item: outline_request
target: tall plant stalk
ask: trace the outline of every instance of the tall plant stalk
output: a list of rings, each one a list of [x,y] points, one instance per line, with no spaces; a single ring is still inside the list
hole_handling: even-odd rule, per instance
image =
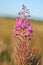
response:
[[[16,25],[14,27],[14,38],[16,38],[19,43],[17,43],[15,47],[17,49],[13,51],[15,52],[14,53],[16,62],[15,64],[20,65],[39,65],[40,63],[40,56],[37,57],[38,53],[38,48],[34,46],[33,48],[30,43],[30,42],[32,38],[33,34],[32,26],[30,24],[31,22],[29,9],[25,9],[27,8],[23,5],[22,7],[22,11],[18,13],[18,16],[16,21]]]

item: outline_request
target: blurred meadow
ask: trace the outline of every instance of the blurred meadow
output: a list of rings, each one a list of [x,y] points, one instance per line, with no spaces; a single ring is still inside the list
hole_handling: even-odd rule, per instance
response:
[[[13,46],[15,43],[14,39],[13,39],[13,29],[16,22],[16,19],[15,18],[0,18],[0,43],[1,43],[0,46],[1,46],[2,43],[2,47],[0,47],[0,52],[2,52],[5,51],[9,45],[9,43],[11,45],[11,42]],[[31,43],[29,43],[33,45],[33,44],[36,44],[39,43],[39,45],[40,47],[39,48],[40,48],[40,52],[42,56],[43,57],[43,21],[40,21],[40,20],[32,20],[31,24],[33,28],[33,37],[31,41]],[[43,62],[43,60],[42,61]],[[43,59],[43,58],[42,58]]]
[[[31,20],[32,22],[31,23],[33,31],[33,36],[31,42],[30,43],[33,47],[36,43],[37,49],[39,45],[39,53],[41,53],[37,55],[37,57],[41,54],[41,62],[42,64],[40,65],[43,65],[43,6],[42,8],[43,4],[43,0],[0,0],[0,65],[17,65],[13,63],[17,61],[13,60],[15,59],[14,55],[14,51],[16,43],[18,43],[16,39],[13,38],[14,30],[13,32],[14,26],[16,23],[16,17],[18,16],[18,12],[21,12],[22,11],[22,7],[23,3],[26,7],[27,10],[29,7],[29,12],[31,16]],[[25,65],[27,65],[26,63]],[[17,4],[17,5],[16,6],[16,4]],[[31,53],[32,53],[32,52],[31,51]],[[37,59],[37,58],[36,57],[36,59]],[[27,59],[26,58],[26,60],[27,60]],[[30,60],[31,60],[31,59],[30,58]],[[18,65],[19,65],[19,64],[18,63]],[[31,65],[31,64],[30,63],[30,65]],[[39,64],[38,63],[38,65],[39,65]]]

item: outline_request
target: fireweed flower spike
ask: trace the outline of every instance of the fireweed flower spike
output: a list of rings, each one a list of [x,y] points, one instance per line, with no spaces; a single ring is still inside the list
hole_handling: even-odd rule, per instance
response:
[[[22,7],[22,11],[18,13],[18,18],[17,16],[16,24],[14,28],[14,32],[17,33],[18,33],[20,29],[26,29],[25,32],[29,32],[27,33],[32,34],[32,26],[30,25],[31,19],[30,18],[29,9],[25,9],[27,8],[23,5]],[[27,16],[27,14],[28,14],[28,15]]]
[[[40,59],[39,59],[40,57],[38,56],[38,58],[36,58],[36,54],[35,53],[37,52],[38,53],[37,51],[35,51],[37,48],[35,48],[34,47],[33,48],[31,47],[30,42],[33,35],[33,30],[32,30],[32,27],[30,23],[31,23],[31,19],[30,19],[30,12],[29,12],[29,9],[26,9],[26,7],[24,5],[22,6],[22,10],[18,13],[18,16],[16,20],[16,25],[14,26],[14,38],[17,39],[18,42],[17,42],[17,44],[15,45],[15,48],[14,51],[16,51],[14,52],[15,58],[16,59],[16,62],[15,65],[30,65],[31,64],[31,65],[37,65],[38,64],[39,65],[40,62],[39,61]],[[16,50],[15,50],[16,49]],[[37,61],[37,62],[36,61]],[[17,63],[17,64],[16,64]]]

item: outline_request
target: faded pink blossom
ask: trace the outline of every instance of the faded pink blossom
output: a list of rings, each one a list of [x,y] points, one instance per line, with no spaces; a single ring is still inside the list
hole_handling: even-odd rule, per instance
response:
[[[31,20],[29,16],[28,18],[28,22],[30,25]]]
[[[32,26],[28,26],[28,28],[29,29],[25,30],[31,34],[32,34]]]

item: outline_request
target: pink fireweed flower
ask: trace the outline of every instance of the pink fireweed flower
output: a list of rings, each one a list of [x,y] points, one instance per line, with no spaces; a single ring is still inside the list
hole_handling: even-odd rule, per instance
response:
[[[16,24],[21,24],[22,20],[21,17],[17,17]]]
[[[26,30],[24,31],[28,33],[26,34],[32,34],[32,26],[30,25],[31,19],[30,18],[29,9],[28,12],[27,12],[27,8],[25,13],[24,12],[25,17],[27,16],[27,18],[26,18],[22,18],[22,14],[21,13],[23,12],[19,12],[18,15],[17,19],[16,20],[16,24],[14,28],[14,33],[18,35],[22,33],[19,33],[19,31],[23,29],[24,30]],[[27,14],[25,15],[26,12]],[[24,9],[23,8],[23,10],[24,10]],[[27,19],[27,20],[26,21],[26,19]],[[24,35],[25,35],[25,34],[24,33]]]
[[[29,16],[27,20],[28,22],[30,25],[31,20]]]
[[[14,57],[16,59],[16,62],[15,65],[27,65],[30,64],[31,61],[33,65],[35,65],[36,62],[36,60],[38,60],[38,58],[36,57],[36,51],[37,51],[37,48],[36,47],[33,47],[33,48],[30,46],[30,42],[33,36],[33,30],[32,30],[32,26],[30,24],[31,22],[29,11],[28,9],[25,9],[25,6],[23,5],[23,8],[22,9],[24,10],[20,12],[20,11],[16,21],[16,25],[14,26],[14,38],[16,38],[17,39],[17,43],[16,43],[17,45],[15,45],[15,49],[14,49]],[[37,61],[37,65],[39,64],[40,61]],[[35,60],[35,63],[34,63]],[[25,11],[25,10],[27,10]],[[26,14],[25,14],[26,13]],[[37,59],[36,58],[37,58]],[[17,63],[17,64],[16,64]]]
[[[24,22],[19,16],[16,21],[15,31],[16,30],[17,30],[21,28],[24,23]]]
[[[22,19],[18,18],[17,17],[16,24],[14,27],[14,32],[18,31],[19,28],[20,30],[21,26],[21,20]]]
[[[24,28],[25,22],[23,19],[19,18],[20,19],[16,21],[16,26],[14,28],[15,31],[17,31],[22,28]]]
[[[32,34],[32,26],[28,26],[28,29],[26,31],[31,34]]]

